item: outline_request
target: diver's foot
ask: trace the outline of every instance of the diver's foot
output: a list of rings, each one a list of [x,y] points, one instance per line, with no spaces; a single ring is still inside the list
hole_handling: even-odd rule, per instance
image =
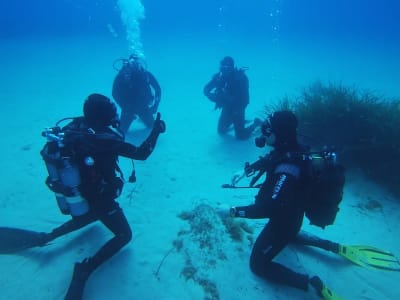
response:
[[[261,127],[262,121],[262,120],[258,118],[255,118],[253,122],[250,126],[249,128],[252,134],[260,125]]]
[[[36,246],[41,247],[48,245],[49,242],[53,240],[53,238],[51,234],[43,232],[41,232],[38,237],[37,244]]]
[[[322,282],[322,280],[317,276],[315,276],[310,279],[309,280],[310,285],[315,289],[320,298],[324,299],[325,300],[343,300],[343,298],[342,298],[334,292]]]
[[[75,263],[72,279],[66,295],[64,300],[81,300],[82,298],[86,282],[91,273],[89,267],[88,260],[86,259],[80,263]]]
[[[313,276],[315,277],[310,278],[309,282],[311,286],[315,289],[318,295],[322,298],[322,291],[324,287],[324,285],[322,281],[318,276]]]

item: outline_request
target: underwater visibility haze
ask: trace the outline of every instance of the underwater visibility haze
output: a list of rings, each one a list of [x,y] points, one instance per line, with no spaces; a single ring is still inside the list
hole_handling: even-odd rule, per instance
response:
[[[261,131],[257,128],[249,140],[236,140],[231,130],[224,137],[217,133],[219,110],[203,95],[203,88],[218,70],[224,56],[233,56],[236,67],[244,69],[249,81],[250,102],[246,110],[246,125],[256,118],[264,119],[269,110],[288,104],[299,115],[299,134],[308,142],[320,141],[337,145],[338,157],[347,166],[343,200],[334,225],[322,229],[303,221],[303,229],[310,233],[339,243],[335,253],[289,247],[278,256],[279,261],[300,273],[317,274],[336,292],[346,299],[400,299],[398,263],[400,244],[398,237],[400,183],[396,172],[400,167],[400,58],[400,2],[393,0],[246,0],[209,0],[199,1],[177,0],[14,0],[0,2],[0,95],[3,108],[0,112],[0,125],[4,128],[0,151],[2,160],[0,193],[0,263],[4,271],[0,277],[1,299],[60,299],[64,299],[75,263],[94,253],[112,234],[99,222],[53,241],[48,245],[10,254],[24,240],[25,246],[69,219],[58,211],[54,195],[45,184],[47,172],[40,153],[46,140],[41,133],[64,117],[82,116],[82,103],[93,92],[112,98],[113,82],[124,61],[131,56],[141,60],[159,82],[162,93],[158,110],[168,129],[160,137],[152,155],[145,161],[135,161],[136,183],[126,183],[118,200],[133,231],[132,241],[93,274],[87,284],[83,299],[319,299],[314,290],[306,292],[266,281],[254,276],[249,268],[249,258],[258,233],[263,229],[267,220],[225,221],[216,213],[217,208],[252,204],[258,190],[251,188],[221,188],[247,162],[253,162],[270,150],[257,148],[253,140]],[[135,119],[126,135],[126,141],[139,145],[150,132],[139,119]],[[131,161],[122,158],[119,163],[127,178],[132,170]],[[390,261],[390,267],[370,263],[375,254]],[[376,254],[376,248],[361,249],[359,245],[370,245],[389,252]],[[243,177],[244,186],[250,178]]]

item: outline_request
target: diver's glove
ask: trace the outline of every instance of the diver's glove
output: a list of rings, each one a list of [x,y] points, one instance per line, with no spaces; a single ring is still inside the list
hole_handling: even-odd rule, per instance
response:
[[[160,134],[160,133],[164,133],[166,130],[166,125],[164,121],[162,120],[161,119],[161,114],[159,113],[157,113],[157,115],[153,125],[153,132]]]
[[[218,207],[216,208],[216,212],[220,217],[221,219],[225,219],[231,217],[236,217],[236,208],[234,207],[229,207],[228,205],[224,204],[218,204]]]
[[[248,162],[245,163],[244,172],[247,177],[248,177],[253,175],[255,171],[253,164],[251,164]]]
[[[229,213],[230,217],[235,218],[237,213],[237,211],[236,207],[232,207],[229,209]]]
[[[166,130],[166,126],[165,121],[161,120],[161,116],[158,112],[155,120],[153,124],[153,128],[149,136],[148,137],[142,144],[139,148],[144,148],[137,151],[151,153],[153,150],[156,144],[158,138],[160,134],[165,132]],[[147,157],[148,156],[144,157],[147,158]]]

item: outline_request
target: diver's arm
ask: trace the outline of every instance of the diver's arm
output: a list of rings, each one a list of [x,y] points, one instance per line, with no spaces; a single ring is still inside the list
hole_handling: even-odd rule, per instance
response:
[[[248,163],[245,164],[245,168],[244,168],[246,175],[246,176],[250,176],[252,174],[257,171],[266,170],[268,167],[269,161],[269,155],[267,155],[262,157],[261,157],[256,161],[250,164]]]
[[[118,146],[118,155],[129,158],[137,160],[145,160],[149,157],[153,150],[157,140],[158,136],[153,134],[149,134],[151,135],[138,147],[135,146],[135,145],[124,142],[123,142],[119,145]]]
[[[219,74],[215,74],[211,80],[206,84],[203,90],[204,95],[210,100],[214,102],[216,102],[216,95],[214,91],[217,87],[218,83]]]
[[[232,207],[230,211],[230,215],[233,217],[245,218],[252,219],[258,219],[267,218],[268,216],[267,212],[266,212],[264,207],[259,205],[253,204],[253,205],[234,207]]]
[[[258,193],[254,204],[246,206],[235,207],[231,208],[231,216],[236,217],[247,218],[252,219],[269,218],[278,214],[282,211],[290,209],[295,205],[299,205],[296,198],[301,197],[295,193],[298,178],[290,171],[288,172],[281,172],[277,169],[274,170],[271,181],[264,182]]]
[[[148,75],[149,83],[154,90],[154,92],[155,102],[157,103],[160,101],[161,97],[161,88],[157,80],[153,74],[151,72],[147,71]]]
[[[150,134],[146,140],[138,147],[128,143],[122,142],[119,146],[118,151],[118,155],[138,160],[146,160],[154,150],[158,138],[161,133],[165,132],[166,128],[165,126],[165,122],[160,119],[160,113],[157,113],[157,117],[154,123],[153,128]]]
[[[260,171],[257,175],[254,176],[250,184],[251,188],[259,178],[265,173],[268,166],[268,160],[266,155],[265,157],[261,157],[255,162],[251,164],[248,162],[246,162],[243,171],[242,170],[235,172],[231,179],[231,184],[232,186],[236,186],[236,184],[246,176],[247,177],[253,176],[255,172]]]

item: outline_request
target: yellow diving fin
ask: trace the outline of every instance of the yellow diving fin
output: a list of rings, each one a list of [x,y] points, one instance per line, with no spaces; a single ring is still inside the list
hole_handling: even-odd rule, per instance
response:
[[[321,291],[322,298],[325,300],[343,300],[343,298],[342,298],[333,292],[327,287],[324,285]]]
[[[309,279],[310,286],[311,285],[316,290],[317,294],[325,300],[343,300],[343,298],[342,298],[333,292],[328,288],[318,276],[315,276]]]
[[[339,250],[338,254],[343,257],[362,267],[373,269],[378,269],[396,271],[400,271],[400,263],[398,259],[391,253],[374,247],[368,246],[355,245],[351,246],[339,245]]]

